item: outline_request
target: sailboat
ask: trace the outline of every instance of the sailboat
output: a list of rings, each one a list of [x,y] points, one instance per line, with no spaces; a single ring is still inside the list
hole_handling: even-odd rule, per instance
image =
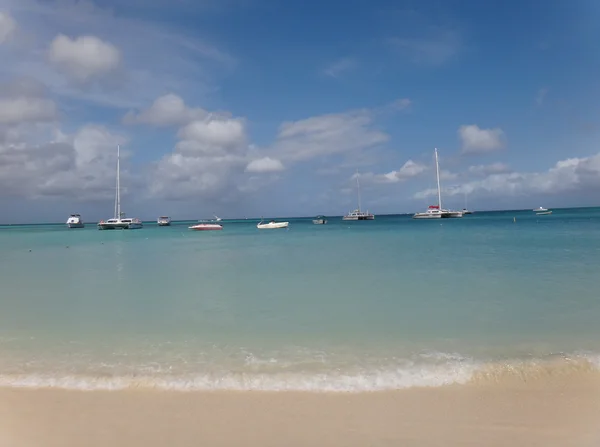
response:
[[[427,219],[450,218],[463,218],[463,213],[459,211],[454,211],[446,210],[442,208],[440,180],[439,167],[438,152],[436,147],[435,152],[436,174],[437,186],[438,204],[429,206],[427,212],[415,213],[413,216],[414,219]]]
[[[358,201],[358,208],[352,211],[345,215],[342,219],[348,221],[353,220],[351,221],[360,220],[374,220],[375,216],[367,211],[368,212],[362,212],[360,208],[361,208],[360,187],[358,169],[356,172],[357,189]]]
[[[472,214],[472,211],[469,210],[467,204],[467,193],[465,193],[465,206],[462,211],[462,213],[463,215]]]
[[[120,146],[117,144],[117,162],[116,187],[114,217],[105,221],[103,220],[98,223],[98,229],[103,230],[128,229],[139,229],[143,227],[141,220],[136,218],[125,218],[125,213],[121,212],[120,187]]]

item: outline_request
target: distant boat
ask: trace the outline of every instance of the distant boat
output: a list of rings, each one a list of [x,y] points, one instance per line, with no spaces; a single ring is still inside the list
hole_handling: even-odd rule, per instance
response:
[[[188,227],[189,229],[198,231],[217,230],[222,230],[223,226],[219,224],[209,223],[200,223],[195,225]]]
[[[103,220],[98,223],[98,229],[103,230],[128,229],[139,229],[143,227],[142,220],[135,218],[124,218],[125,214],[121,212],[120,189],[120,146],[117,146],[117,166],[116,185],[115,208],[114,217],[105,221]]]
[[[547,215],[552,214],[552,211],[547,209],[540,206],[532,211],[536,213],[536,215]]]
[[[313,224],[318,225],[322,225],[327,224],[327,220],[325,217],[325,216],[320,215],[313,219]]]
[[[157,225],[160,226],[169,226],[171,225],[171,221],[170,217],[166,216],[160,216],[157,221]]]
[[[67,221],[66,220],[66,225],[70,228],[84,228],[84,223],[80,215],[81,214],[71,214]]]
[[[261,221],[257,226],[258,229],[275,229],[288,228],[289,224],[289,222],[276,222],[272,220],[268,223],[264,223],[262,219]]]
[[[462,214],[465,215],[472,214],[472,211],[468,210],[467,201],[467,193],[465,193],[465,206],[462,211]]]
[[[368,212],[362,212],[361,209],[360,185],[359,180],[359,174],[357,169],[356,174],[357,188],[358,204],[358,208],[352,211],[345,215],[342,219],[346,221],[371,220],[375,220],[375,216],[367,211]]]
[[[434,152],[435,156],[436,172],[437,188],[438,200],[438,204],[429,206],[427,212],[415,213],[413,216],[414,219],[427,219],[450,218],[463,218],[463,212],[459,211],[446,210],[442,208],[441,191],[440,184],[439,165],[437,147]]]
[[[215,221],[219,222],[223,220],[219,217],[215,215],[214,214],[215,220]]]

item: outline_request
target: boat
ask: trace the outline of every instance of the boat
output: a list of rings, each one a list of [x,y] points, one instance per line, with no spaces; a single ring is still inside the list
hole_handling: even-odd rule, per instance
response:
[[[171,221],[170,217],[166,216],[160,216],[157,220],[157,225],[160,226],[169,226],[171,225]]]
[[[80,215],[81,214],[71,214],[66,222],[66,225],[70,228],[84,228],[84,223]]]
[[[139,229],[143,227],[142,221],[137,218],[125,218],[125,213],[121,212],[120,187],[120,147],[118,144],[117,149],[117,164],[116,185],[115,206],[114,217],[105,221],[103,220],[97,224],[99,230],[135,229]]]
[[[272,220],[268,223],[264,223],[262,219],[261,221],[257,226],[258,229],[275,229],[288,228],[289,224],[289,222],[276,222]]]
[[[375,216],[368,211],[366,212],[361,211],[360,185],[359,180],[359,174],[357,169],[356,174],[357,188],[358,204],[358,208],[354,210],[343,216],[342,220],[348,221],[369,220],[374,220]]]
[[[199,231],[219,230],[223,230],[223,226],[219,224],[209,223],[198,223],[198,224],[188,227],[189,229]]]
[[[463,212],[459,211],[447,210],[442,208],[439,166],[437,147],[434,152],[435,156],[436,170],[437,190],[438,200],[438,204],[429,206],[426,212],[415,213],[413,216],[414,219],[427,219],[450,218],[463,218]]]
[[[216,223],[217,222],[223,221],[222,220],[222,218],[221,218],[216,215],[214,215]]]
[[[325,216],[320,215],[313,219],[313,224],[318,225],[320,225],[327,224],[327,220],[325,217]]]
[[[462,214],[464,215],[468,215],[472,214],[472,211],[468,210],[467,201],[467,193],[465,193],[465,206],[462,210]]]
[[[536,215],[548,215],[552,213],[553,212],[549,210],[540,206],[532,211],[536,213]]]

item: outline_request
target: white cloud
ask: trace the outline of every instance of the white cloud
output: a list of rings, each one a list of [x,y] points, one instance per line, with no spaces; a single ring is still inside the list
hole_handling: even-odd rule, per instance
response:
[[[511,170],[507,164],[499,162],[490,164],[484,165],[476,165],[468,167],[468,173],[478,176],[486,176],[492,174],[505,173]]]
[[[558,194],[572,192],[590,193],[597,194],[600,189],[600,153],[593,156],[581,158],[572,158],[560,161],[547,171],[541,172],[512,172],[491,174],[481,180],[473,181],[454,187],[445,189],[444,194],[449,196],[467,194],[476,194],[489,197],[520,196],[529,196],[539,194]],[[435,190],[423,190],[414,195],[417,199],[433,196],[436,192]]]
[[[137,114],[132,111],[128,112],[124,118],[125,124],[131,124],[142,123],[160,127],[178,126],[186,124],[195,119],[203,119],[209,115],[204,109],[198,108],[191,108],[186,105],[182,98],[174,94],[170,93],[157,98],[149,108]]]
[[[458,135],[461,141],[463,154],[478,154],[487,153],[499,150],[504,147],[504,133],[500,128],[488,129],[482,129],[473,124],[474,125],[463,125],[458,130]]]
[[[374,177],[374,182],[390,183],[394,183],[404,181],[411,178],[415,177],[421,174],[427,170],[427,166],[417,163],[409,159],[400,169],[396,171],[392,171],[386,174],[376,175]]]
[[[343,58],[336,61],[329,66],[323,70],[323,73],[328,76],[335,78],[337,78],[343,73],[351,70],[355,68],[358,64],[357,59],[349,58]]]
[[[391,107],[396,110],[405,110],[409,108],[412,104],[412,101],[408,98],[402,98],[395,101],[391,104]]]
[[[280,127],[277,138],[271,149],[276,158],[296,162],[336,154],[345,154],[363,150],[385,143],[389,140],[389,135],[377,129],[373,125],[374,116],[370,110],[359,110],[344,113],[332,114],[317,116],[297,121],[283,123]]]
[[[25,129],[10,141],[0,142],[0,195],[31,199],[47,197],[66,198],[79,201],[108,200],[114,196],[114,188],[116,153],[116,144],[125,143],[125,138],[114,134],[104,127],[95,125],[86,125],[71,135],[65,135],[56,128],[42,129],[28,122]],[[128,170],[123,167],[122,172],[126,195],[128,187],[132,186]]]
[[[203,120],[196,120],[191,122],[179,130],[178,135],[181,141],[177,143],[176,149],[183,154],[210,156],[221,156],[234,154],[238,155],[247,150],[245,127],[245,121],[240,118],[210,118]]]
[[[8,41],[12,36],[17,29],[17,25],[15,21],[11,16],[11,15],[6,12],[0,11],[0,45],[1,45]]]
[[[248,172],[259,173],[263,173],[278,172],[284,170],[284,166],[279,160],[268,157],[264,157],[264,158],[253,160],[247,165],[245,170]]]
[[[3,53],[2,70],[5,76],[29,76],[43,81],[60,100],[73,99],[107,107],[126,109],[136,109],[167,92],[186,93],[187,97],[202,101],[215,90],[216,76],[227,73],[235,67],[237,61],[229,54],[198,35],[202,31],[179,26],[170,26],[169,22],[149,20],[120,13],[122,5],[118,5],[114,8],[97,6],[102,3],[85,0],[1,0],[19,20],[19,32],[28,38],[20,39],[19,51]],[[78,50],[75,54],[59,52],[60,72],[48,63],[50,58],[39,56],[48,53],[48,45],[58,35],[73,36],[94,36],[103,43],[108,43],[119,52],[119,62],[116,69],[109,69],[115,64],[114,50],[96,52],[100,57],[89,60],[87,48],[82,56]],[[85,88],[81,88],[83,78],[88,78]],[[72,73],[67,79],[62,73]]]
[[[84,83],[96,78],[101,78],[117,71],[121,63],[121,54],[119,49],[110,43],[104,41],[94,36],[82,36],[72,39],[62,34],[55,37],[50,46],[48,54],[49,60],[68,76],[78,82]]]
[[[37,83],[27,79],[18,79],[12,82],[0,85],[0,126],[17,125],[24,123],[47,122],[55,121],[58,117],[58,111],[55,103],[46,97],[43,87]]]

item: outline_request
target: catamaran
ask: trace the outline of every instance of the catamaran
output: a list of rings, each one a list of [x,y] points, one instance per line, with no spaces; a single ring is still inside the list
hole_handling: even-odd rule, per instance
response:
[[[360,185],[359,180],[359,174],[357,169],[356,174],[357,188],[358,204],[358,208],[352,211],[345,215],[342,219],[346,221],[369,220],[374,220],[375,216],[367,211],[368,212],[362,212],[361,209]]]
[[[438,204],[429,206],[428,210],[426,212],[416,213],[413,216],[414,219],[427,219],[450,218],[462,218],[464,214],[460,211],[456,211],[446,210],[442,208],[439,166],[437,147],[434,152],[435,154],[436,174],[437,186]]]
[[[143,227],[141,220],[137,218],[125,218],[125,213],[121,212],[120,183],[120,146],[117,144],[117,163],[116,186],[115,204],[114,217],[105,221],[103,220],[97,224],[99,230],[131,229],[139,229]]]

